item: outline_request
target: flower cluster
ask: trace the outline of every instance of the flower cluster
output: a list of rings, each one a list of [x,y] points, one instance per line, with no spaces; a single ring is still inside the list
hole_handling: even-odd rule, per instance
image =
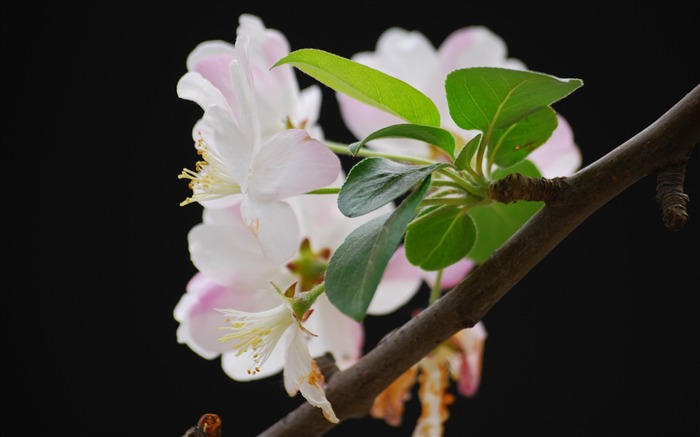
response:
[[[193,141],[200,160],[193,169],[184,169],[178,177],[188,180],[192,193],[181,205],[197,203],[202,207],[202,221],[188,233],[189,255],[197,271],[173,312],[179,324],[176,339],[206,359],[220,358],[224,373],[239,382],[267,377],[283,372],[284,387],[291,397],[299,393],[331,422],[339,421],[324,391],[325,381],[314,358],[330,352],[341,370],[353,365],[363,355],[364,331],[362,321],[350,316],[325,293],[326,274],[333,256],[354,232],[398,210],[392,201],[352,218],[338,209],[339,194],[347,178],[337,154],[338,148],[318,124],[322,94],[318,84],[300,90],[292,65],[276,65],[292,52],[283,33],[265,27],[260,18],[247,14],[240,16],[234,44],[223,41],[206,41],[195,47],[186,60],[187,71],[176,85],[179,97],[199,104],[204,114],[193,126]],[[507,57],[505,43],[484,27],[472,27],[453,32],[437,50],[422,34],[392,27],[379,38],[376,51],[357,53],[352,60],[403,80],[433,100],[441,115],[441,128],[451,133],[459,144],[466,144],[479,132],[461,128],[449,117],[448,101],[443,86],[445,75],[456,69],[477,66],[525,69],[523,62]],[[416,435],[441,435],[451,398],[448,379],[456,381],[458,392],[467,397],[475,396],[480,381],[485,329],[481,323],[462,331],[436,349],[376,398],[371,414],[394,426],[400,424],[407,393],[418,379],[423,413],[416,428]],[[391,252],[365,313],[385,315],[406,304],[424,284],[433,290],[429,303],[462,280],[477,263],[467,256],[438,269],[425,269],[409,262],[402,243],[391,247]],[[559,114],[557,127],[547,142],[528,156],[544,177],[569,175],[580,166],[580,155],[567,122]],[[337,95],[343,120],[358,140],[401,121],[395,116],[339,91]],[[405,157],[437,163],[450,161],[442,150],[426,142],[396,138],[382,138],[366,144],[376,155]]]

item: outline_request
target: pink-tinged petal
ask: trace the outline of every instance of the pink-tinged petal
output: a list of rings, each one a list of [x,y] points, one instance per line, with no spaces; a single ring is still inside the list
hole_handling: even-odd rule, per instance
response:
[[[414,87],[434,100],[440,97],[444,100],[443,80],[435,49],[427,38],[422,33],[398,28],[390,28],[381,35],[377,43],[377,50],[373,52],[361,52],[354,55],[353,60],[386,73],[403,81]],[[391,125],[405,122],[406,121],[351,98],[341,93],[335,93],[344,123],[357,139],[362,139],[376,130]],[[387,138],[373,141],[367,144],[369,148],[386,153],[400,154],[429,159],[431,156],[431,151],[427,144],[412,140]]]
[[[484,348],[487,333],[482,322],[478,322],[474,327],[463,330],[453,336],[452,341],[456,342],[461,351],[460,357],[461,363],[457,388],[458,392],[464,396],[469,397],[473,397],[478,390],[481,378]]]
[[[551,137],[541,146],[532,152],[528,158],[533,161],[540,171],[543,177],[550,178],[562,176],[570,176],[580,168],[582,161],[582,156],[580,150],[574,141],[573,132],[567,120],[562,116],[557,114],[558,120],[558,124]]]
[[[178,97],[195,102],[204,110],[211,106],[218,106],[224,108],[230,108],[228,103],[225,97],[220,90],[198,73],[192,72],[188,72],[181,77],[177,84],[177,91]]]
[[[301,242],[298,223],[294,211],[289,204],[284,201],[259,201],[248,194],[241,204],[241,213],[250,230],[256,236],[261,249],[266,258],[274,265],[283,266],[297,253]]]
[[[215,308],[229,307],[247,311],[261,311],[272,307],[275,303],[270,297],[270,293],[257,293],[252,290],[233,289],[217,284],[200,272],[194,275],[187,285],[187,291],[178,303],[174,311],[175,319],[180,322],[177,333],[177,338],[179,343],[187,344],[192,350],[205,358],[210,359],[214,358],[220,354],[230,350],[230,345],[221,344],[218,339],[221,335],[220,327],[224,325],[224,318]]]
[[[370,414],[374,418],[382,419],[391,426],[397,427],[401,425],[404,412],[405,402],[411,398],[411,390],[415,384],[418,372],[418,366],[416,365],[411,367],[385,389],[374,399]]]
[[[280,346],[284,344],[286,338],[291,330],[288,329],[282,336],[277,346],[272,351],[264,364],[257,373],[253,373],[249,372],[250,366],[250,357],[243,355],[237,356],[237,352],[228,352],[223,354],[221,358],[221,366],[225,373],[231,378],[237,381],[249,381],[256,380],[272,376],[282,371],[286,361],[285,352],[285,348]],[[230,344],[228,349],[230,351]]]
[[[317,357],[329,352],[332,354],[339,369],[343,370],[356,362],[361,355],[364,342],[364,330],[363,325],[340,312],[328,299],[323,293],[316,301],[312,307],[314,311],[304,325],[309,330],[319,336],[311,337],[308,341],[308,346],[312,356]]]
[[[310,355],[308,348],[302,336],[301,330],[297,327],[292,327],[287,342],[286,360],[284,368],[284,382],[285,388],[288,394],[293,397],[300,391],[303,397],[312,405],[321,409],[325,418],[332,423],[338,423],[339,421],[334,412],[330,403],[325,396],[324,387],[324,378],[315,362]]]
[[[484,26],[472,26],[457,30],[450,34],[439,47],[438,51],[443,73],[446,74],[459,68],[478,67],[505,67],[508,60],[510,68],[524,65],[517,60],[507,58],[507,47],[503,39]]]
[[[236,109],[239,104],[230,76],[230,64],[235,58],[235,50],[232,44],[222,41],[208,41],[197,46],[190,54],[187,61],[188,69],[190,71],[198,73],[220,91],[226,100],[230,108]]]
[[[277,134],[267,143],[263,146],[257,155],[251,171],[249,192],[254,194],[260,200],[283,199],[290,196],[302,194],[320,188],[327,186],[335,181],[340,173],[341,165],[339,157],[322,143],[309,137],[306,131],[298,129],[290,129]]]
[[[447,406],[454,402],[454,396],[448,392],[449,374],[447,364],[440,355],[433,355],[431,354],[422,359],[419,364],[420,373],[418,379],[420,384],[418,394],[421,405],[421,414],[419,418],[413,436],[443,436],[443,425],[449,417],[449,413]]]
[[[209,60],[213,59],[228,58],[227,65],[230,60],[234,58],[234,47],[231,43],[219,40],[213,40],[200,43],[191,51],[186,60],[186,64],[188,71],[198,71],[198,65]],[[226,66],[224,70],[229,70]]]
[[[467,259],[462,259],[456,263],[445,268],[442,273],[440,285],[441,289],[449,289],[455,286],[473,269],[475,265],[474,261]],[[435,286],[435,282],[437,275],[437,271],[425,271],[423,277],[426,283],[431,289]]]
[[[339,104],[340,112],[345,125],[355,138],[359,140],[380,129],[390,125],[405,123],[404,120],[351,98],[341,93],[336,93],[336,98]],[[370,141],[366,146],[371,149],[385,153],[412,156],[429,159],[429,149],[425,144],[414,140],[388,138]]]
[[[368,308],[367,313],[373,315],[384,315],[392,312],[404,305],[410,300],[421,287],[423,271],[419,268],[409,263],[405,256],[404,246],[399,246],[394,254],[392,255],[373,298]]]

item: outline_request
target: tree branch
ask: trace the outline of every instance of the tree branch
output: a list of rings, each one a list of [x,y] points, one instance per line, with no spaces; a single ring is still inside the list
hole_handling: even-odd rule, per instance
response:
[[[326,388],[326,393],[339,419],[358,418],[367,415],[374,398],[388,385],[437,346],[462,329],[474,326],[493,306],[555,247],[595,211],[640,179],[673,165],[686,162],[700,139],[700,84],[654,123],[600,159],[563,181],[563,186],[557,192],[557,201],[547,204],[482,265],[469,274],[465,280],[381,342],[352,367],[334,374]],[[262,432],[262,436],[321,435],[335,425],[326,420],[319,409],[305,403]]]

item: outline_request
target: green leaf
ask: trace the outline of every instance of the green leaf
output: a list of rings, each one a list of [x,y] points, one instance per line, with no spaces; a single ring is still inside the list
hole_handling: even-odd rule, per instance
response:
[[[544,205],[544,202],[534,202],[521,201],[509,204],[493,203],[487,206],[476,207],[470,210],[469,214],[475,222],[477,231],[475,244],[466,256],[479,264],[485,261]],[[494,171],[493,175],[494,179],[500,179],[511,173],[520,173],[532,177],[540,177],[541,175],[534,164],[527,159],[512,167]]]
[[[449,131],[436,127],[412,124],[399,124],[383,128],[374,132],[361,141],[351,144],[349,147],[350,152],[354,155],[368,142],[375,139],[392,137],[407,138],[422,141],[437,147],[448,153],[451,158],[453,156],[455,144],[454,137]]]
[[[466,213],[466,209],[454,206],[441,206],[428,213],[419,217],[409,224],[404,242],[407,258],[411,263],[428,271],[438,270],[448,267],[465,257],[474,244],[476,237],[476,229],[472,218]]]
[[[456,168],[460,170],[464,170],[470,166],[471,160],[477,151],[480,145],[483,134],[479,133],[465,145],[462,148],[458,153],[455,163]]]
[[[353,166],[339,192],[338,199],[338,207],[343,214],[349,217],[356,217],[374,210],[402,196],[420,181],[437,169],[450,165],[446,163],[440,163],[424,166],[401,164],[385,158],[377,157],[368,157]]]
[[[530,153],[547,141],[558,124],[557,116],[552,108],[545,107],[505,128],[494,131],[489,148],[490,161],[495,163],[500,167],[504,168],[512,166],[526,158]]]
[[[290,64],[334,90],[345,94],[355,99],[415,124],[440,127],[440,114],[433,101],[416,89],[403,81],[372,68],[343,57],[317,49],[301,49],[292,52],[275,63],[272,68],[285,64]]]
[[[349,234],[330,259],[325,278],[326,293],[331,302],[343,313],[358,321],[363,319],[389,261],[402,239],[407,225],[412,219],[430,184],[432,176],[428,175],[418,189],[409,195],[394,211],[375,218],[365,223]]]
[[[486,67],[477,67],[455,70],[447,75],[445,86],[450,114],[457,125],[465,129],[478,129],[486,134],[492,130],[506,127],[534,112],[565,97],[584,84],[580,79],[561,79],[553,76],[535,72]]]

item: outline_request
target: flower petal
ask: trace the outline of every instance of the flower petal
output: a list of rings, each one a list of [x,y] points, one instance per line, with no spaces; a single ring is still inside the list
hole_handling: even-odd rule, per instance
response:
[[[316,362],[312,359],[307,346],[303,338],[301,330],[297,327],[292,327],[290,334],[287,340],[287,345],[286,360],[284,370],[284,384],[288,395],[294,397],[300,390],[303,397],[312,405],[322,409],[324,417],[329,421],[333,423],[338,423],[339,421],[334,412],[330,403],[326,398],[324,390],[324,378],[317,367]]]
[[[420,370],[419,380],[420,384],[418,395],[421,403],[421,415],[412,435],[424,437],[439,436],[443,436],[443,424],[449,417],[449,412],[447,406],[454,402],[454,396],[447,391],[449,379],[449,375],[446,363],[440,355],[428,355],[419,362]]]
[[[507,58],[507,46],[502,38],[484,26],[471,26],[454,31],[445,39],[438,49],[442,72],[446,74],[459,68],[478,67],[496,67],[519,68],[524,69],[525,65],[517,59]]]
[[[256,157],[251,170],[251,179],[249,192],[260,199],[283,199],[290,196],[302,194],[332,184],[338,177],[341,167],[340,158],[321,142],[310,138],[306,131],[299,129],[290,129],[276,135],[262,147]]]
[[[231,378],[237,381],[248,381],[257,380],[272,376],[282,371],[285,363],[285,348],[278,345],[271,352],[264,364],[257,373],[250,373],[250,359],[246,356],[237,356],[236,352],[227,352],[222,355],[221,362],[222,370]],[[279,344],[283,344],[289,334],[290,329],[281,336]],[[230,344],[228,349],[230,351]]]
[[[218,339],[221,335],[220,327],[225,323],[222,314],[215,308],[229,307],[247,311],[261,311],[273,307],[275,303],[279,305],[279,300],[272,300],[275,296],[270,293],[245,292],[247,290],[229,288],[216,283],[199,271],[189,282],[187,286],[187,291],[181,298],[174,310],[175,319],[180,323],[177,332],[178,343],[186,344],[195,352],[204,358],[211,359],[230,350],[230,345],[221,344]]]
[[[311,355],[317,357],[329,352],[332,354],[339,369],[343,370],[355,363],[361,355],[364,341],[364,332],[363,325],[339,311],[328,299],[326,295],[322,294],[317,299],[313,306],[314,312],[304,324],[308,330],[319,335],[315,337],[311,337],[308,341],[308,345]]]
[[[192,101],[198,104],[204,110],[211,106],[218,106],[224,108],[228,108],[229,106],[225,97],[218,88],[197,72],[188,72],[181,77],[177,84],[177,93],[180,98]]]
[[[191,260],[198,270],[202,272],[219,284],[230,286],[236,285],[241,289],[251,288],[249,292],[254,292],[261,287],[267,288],[270,280],[279,280],[286,277],[284,271],[280,269],[279,264],[269,262],[264,255],[258,242],[247,227],[243,224],[239,213],[234,209],[215,209],[206,211],[205,217],[222,217],[217,219],[208,218],[209,221],[221,221],[228,220],[232,222],[219,224],[205,223],[195,225],[188,234],[188,241]],[[229,219],[223,219],[227,215],[232,217]]]
[[[394,311],[408,302],[421,287],[423,271],[419,268],[409,263],[405,256],[404,246],[400,245],[390,259],[374,296],[368,308],[367,313],[373,315],[384,315]]]
[[[279,266],[286,264],[297,252],[301,243],[298,223],[294,211],[290,205],[283,201],[259,201],[248,194],[241,204],[241,211],[245,221],[249,228],[257,238],[260,247],[266,258],[272,263]]]
[[[384,419],[386,423],[392,426],[397,427],[401,425],[404,412],[405,401],[409,400],[411,396],[410,392],[415,383],[418,372],[418,366],[414,365],[401,375],[378,395],[374,400],[372,407],[370,411],[370,415],[375,418]]]
[[[457,386],[458,392],[467,397],[473,397],[478,390],[480,383],[483,358],[484,345],[487,335],[487,333],[482,322],[478,322],[474,327],[462,330],[452,337],[457,343],[462,351],[460,355],[461,364]]]
[[[558,124],[551,136],[545,143],[533,151],[528,157],[532,161],[536,164],[543,177],[550,178],[561,176],[569,176],[579,169],[582,163],[582,156],[580,150],[574,141],[573,132],[567,120],[558,113]]]
[[[216,88],[225,99],[228,105],[231,109],[235,109],[239,106],[238,99],[231,80],[230,69],[231,62],[235,59],[235,49],[233,45],[224,41],[207,41],[197,45],[187,58],[187,66],[189,71],[198,73]]]
[[[458,284],[475,266],[475,262],[468,259],[461,259],[460,261],[445,268],[442,273],[440,286],[443,290],[452,288]],[[437,275],[437,271],[424,271],[423,277],[427,285],[432,289],[434,286]]]

